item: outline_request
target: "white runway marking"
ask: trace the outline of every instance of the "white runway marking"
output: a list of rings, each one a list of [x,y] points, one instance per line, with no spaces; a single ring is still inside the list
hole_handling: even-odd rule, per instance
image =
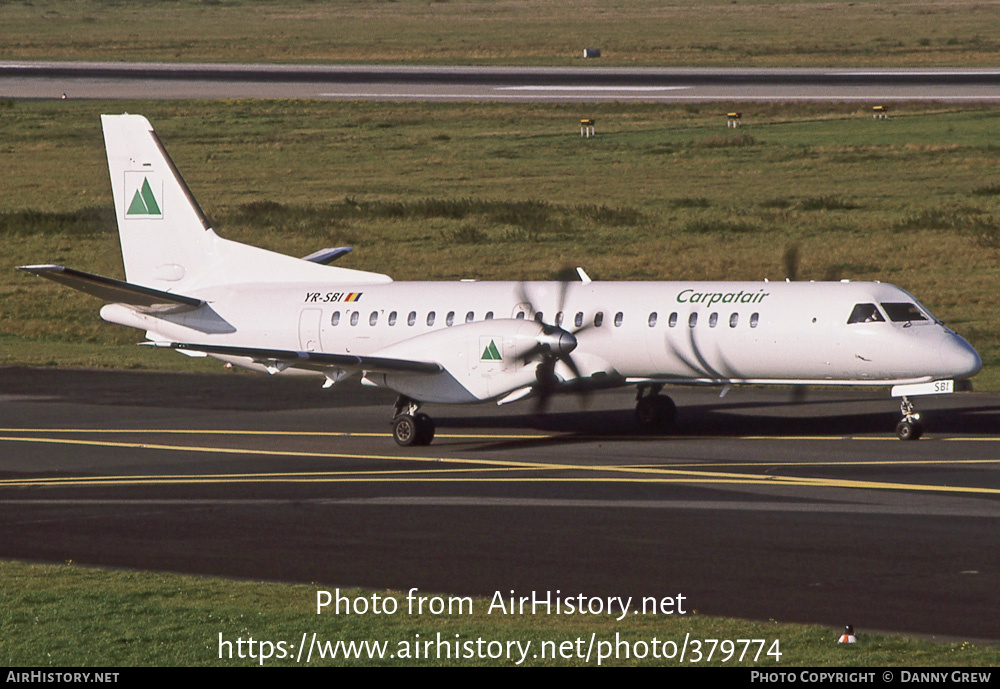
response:
[[[648,92],[682,90],[693,88],[689,86],[565,86],[530,85],[523,86],[493,87],[498,91],[543,91],[547,92],[556,91],[605,92],[616,92],[620,91],[633,92]]]

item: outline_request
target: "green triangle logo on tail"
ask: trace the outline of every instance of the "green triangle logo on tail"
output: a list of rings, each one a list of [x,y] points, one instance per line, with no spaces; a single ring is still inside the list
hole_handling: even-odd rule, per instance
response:
[[[486,361],[501,361],[502,357],[493,340],[490,340],[489,345],[484,350],[481,356],[481,360]]]
[[[147,178],[144,178],[141,187],[136,190],[129,206],[126,212],[126,216],[139,215],[158,216],[162,215],[162,211],[157,203],[151,187]]]

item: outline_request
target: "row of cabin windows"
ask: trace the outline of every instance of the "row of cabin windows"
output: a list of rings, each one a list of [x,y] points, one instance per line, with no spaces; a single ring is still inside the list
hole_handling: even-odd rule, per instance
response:
[[[359,323],[360,311],[350,312],[349,320],[352,327]],[[414,326],[417,321],[417,311],[411,311],[407,317],[407,326]],[[331,318],[331,326],[339,325],[341,318],[341,311],[334,311]],[[374,326],[378,324],[379,311],[372,311],[369,317],[369,325]],[[451,311],[446,315],[445,322],[448,327],[455,325],[455,312]],[[427,314],[426,321],[427,326],[433,326],[436,320],[436,312],[432,311]],[[395,326],[397,322],[397,311],[392,311],[388,316],[388,326]],[[474,312],[470,311],[465,315],[465,323],[470,323],[475,320]],[[486,313],[485,320],[492,320],[494,316],[492,311]]]
[[[677,312],[672,312],[667,319],[668,327],[673,328],[677,326],[679,317]],[[699,312],[691,312],[688,317],[688,326],[692,328],[697,327]],[[713,328],[717,326],[719,321],[719,312],[712,312],[708,318],[709,327]],[[729,318],[729,328],[737,328],[740,318],[739,313],[733,312]],[[594,327],[603,327],[604,312],[596,312],[593,322]],[[450,327],[455,324],[456,313],[450,310],[445,317],[445,324]],[[655,327],[658,320],[658,312],[650,312],[647,323],[650,328]],[[354,311],[349,314],[349,321],[352,326],[357,326],[361,312]],[[417,321],[417,311],[410,311],[407,317],[407,326],[414,326]],[[578,312],[574,319],[574,327],[581,328],[584,322],[584,312]],[[426,326],[433,326],[436,320],[436,311],[429,311],[426,318]],[[378,323],[380,311],[372,311],[369,317],[369,325],[374,326]],[[759,312],[750,315],[749,324],[751,328],[757,328],[759,320]],[[341,311],[334,311],[331,318],[331,326],[339,325],[341,318]],[[614,327],[621,327],[624,318],[623,312],[617,312],[614,317]],[[397,321],[397,311],[389,312],[387,321],[389,326],[395,326]],[[465,323],[472,323],[475,319],[474,311],[469,311],[465,316]],[[562,326],[564,318],[563,311],[556,314],[556,326]],[[544,322],[544,314],[538,311],[533,318],[538,322]],[[484,320],[493,320],[494,314],[490,311],[485,314]],[[526,315],[522,312],[517,314],[516,319],[524,319]]]
[[[697,326],[699,318],[699,312],[693,312],[689,314],[687,322],[689,328],[693,328]],[[716,328],[719,322],[719,312],[712,312],[708,318],[708,324],[710,328]],[[729,317],[729,328],[737,328],[740,318],[740,314],[734,311]],[[671,329],[677,326],[679,317],[677,312],[672,312],[668,317],[667,324]],[[759,313],[755,312],[750,315],[749,321],[749,325],[752,329],[758,327],[759,321]],[[653,312],[649,315],[648,322],[648,326],[652,328],[657,324],[657,313]]]

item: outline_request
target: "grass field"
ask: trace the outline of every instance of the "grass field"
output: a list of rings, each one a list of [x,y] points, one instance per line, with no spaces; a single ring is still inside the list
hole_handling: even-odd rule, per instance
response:
[[[0,60],[101,60],[189,62],[399,62],[429,64],[570,64],[581,61],[583,48],[601,48],[603,57],[595,63],[610,66],[654,65],[661,66],[995,66],[1000,56],[1000,38],[996,36],[997,3],[938,0],[916,3],[900,0],[876,2],[685,0],[622,0],[607,2],[528,0],[485,1],[481,0],[334,0],[318,2],[235,0],[173,0],[166,2],[111,0],[0,0]]]
[[[904,287],[974,344],[985,362],[976,387],[1000,390],[1000,343],[994,299],[1000,285],[1000,181],[995,169],[1000,113],[988,108],[900,106],[888,122],[876,122],[855,105],[741,105],[746,125],[738,131],[725,128],[724,105],[602,105],[408,104],[233,101],[185,103],[7,103],[0,124],[0,232],[9,269],[0,273],[0,364],[166,367],[192,367],[189,359],[133,347],[140,334],[98,320],[98,301],[12,270],[24,263],[54,262],[121,278],[122,274],[98,113],[105,111],[143,112],[150,118],[206,212],[222,235],[297,256],[343,244],[357,247],[342,265],[391,274],[395,279],[548,279],[568,265],[583,265],[595,279],[785,279],[787,251],[800,254],[799,279],[884,280]],[[599,136],[586,141],[578,136],[579,117],[596,117]]]
[[[830,666],[856,667],[909,666],[946,666],[995,667],[1000,661],[1000,648],[963,642],[941,643],[859,632],[859,643],[848,647],[835,643],[841,630],[817,626],[748,622],[706,617],[688,609],[685,616],[628,615],[620,623],[614,615],[500,614],[499,608],[487,615],[492,600],[478,598],[463,608],[465,614],[442,615],[424,614],[410,614],[404,593],[341,590],[343,597],[367,599],[393,597],[397,607],[395,614],[335,614],[331,605],[316,615],[317,590],[334,590],[324,585],[301,586],[92,569],[71,565],[32,565],[0,561],[0,664],[7,666],[95,667],[261,665],[258,659],[229,657],[228,652],[249,654],[248,639],[298,646],[303,634],[315,634],[320,642],[354,641],[389,642],[389,652],[414,654],[413,642],[441,637],[448,642],[460,641],[462,657],[441,660],[418,657],[373,660],[313,659],[312,665],[515,665],[503,658],[465,658],[467,641],[495,642],[492,647],[478,646],[484,654],[499,652],[497,641],[531,641],[531,654],[540,653],[544,642],[556,642],[553,647],[576,656],[587,649],[592,633],[602,642],[626,641],[648,656],[603,660],[606,665],[681,665],[677,660],[653,657],[652,640],[658,638],[660,655],[672,652],[666,641],[682,644],[687,633],[691,639],[765,639],[765,644],[722,646],[705,642],[701,659],[695,663],[692,643],[685,665],[763,667]],[[527,658],[524,665],[598,665],[596,644],[589,663],[577,657]],[[297,664],[292,657],[280,659],[280,648],[263,665],[286,666]],[[220,637],[229,643],[220,659]],[[760,650],[758,662],[748,662]]]

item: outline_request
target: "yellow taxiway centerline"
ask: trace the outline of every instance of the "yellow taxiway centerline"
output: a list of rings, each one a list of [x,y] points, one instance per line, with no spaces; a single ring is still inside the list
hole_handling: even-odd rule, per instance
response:
[[[383,432],[294,431],[237,430],[215,429],[93,429],[71,428],[0,428],[0,433],[24,433],[111,434],[115,435],[128,434],[159,434],[206,435],[261,436],[292,437],[327,437],[392,438],[391,434]],[[545,439],[559,437],[565,434],[450,434],[436,433],[435,438],[466,439]]]
[[[246,474],[73,477],[0,480],[0,487],[107,485],[139,484],[270,482],[414,482],[422,481],[505,482],[630,482],[758,484],[869,489],[1000,494],[1000,489],[863,481],[852,480],[690,470],[664,466],[638,466],[586,465],[464,458],[457,458],[247,449],[109,441],[8,436],[0,438],[0,442],[18,442],[108,447],[168,451],[267,456],[305,457],[327,459],[367,459],[445,464],[478,464],[476,469],[389,471],[326,472]],[[588,478],[580,477],[470,477],[454,478],[438,476],[430,479],[427,474],[492,471],[537,471],[542,470],[637,474],[642,476]],[[425,474],[419,479],[411,474]],[[775,463],[766,466],[779,466],[783,464]]]

